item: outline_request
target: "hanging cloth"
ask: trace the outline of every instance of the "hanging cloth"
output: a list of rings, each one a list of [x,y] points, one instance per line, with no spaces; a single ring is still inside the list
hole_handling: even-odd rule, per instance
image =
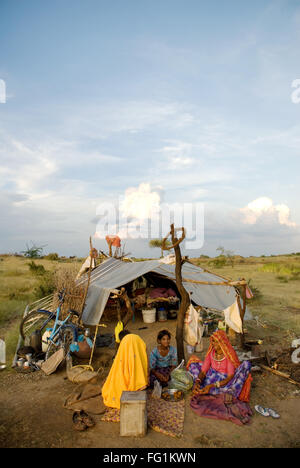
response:
[[[225,321],[228,326],[236,332],[239,333],[243,333],[242,321],[240,316],[240,312],[237,300],[234,303],[223,311],[224,313]]]

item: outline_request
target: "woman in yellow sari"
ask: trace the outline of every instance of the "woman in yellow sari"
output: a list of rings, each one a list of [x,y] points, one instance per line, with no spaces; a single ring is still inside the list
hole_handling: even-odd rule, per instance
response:
[[[104,404],[109,407],[120,409],[120,399],[123,391],[136,391],[145,389],[148,384],[148,361],[145,342],[137,335],[133,334],[127,334],[121,341],[119,348],[108,376],[102,388],[102,395]]]

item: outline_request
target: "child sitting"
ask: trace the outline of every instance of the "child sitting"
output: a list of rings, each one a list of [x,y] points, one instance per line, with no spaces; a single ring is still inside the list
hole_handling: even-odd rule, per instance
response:
[[[150,387],[154,387],[154,381],[158,380],[162,387],[166,387],[170,378],[171,373],[177,365],[177,349],[170,345],[171,335],[168,330],[163,330],[158,333],[157,340],[158,346],[151,351],[150,360]]]

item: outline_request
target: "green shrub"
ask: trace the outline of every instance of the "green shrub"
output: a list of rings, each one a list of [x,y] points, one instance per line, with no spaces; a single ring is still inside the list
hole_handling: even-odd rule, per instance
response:
[[[59,260],[59,255],[56,253],[49,253],[49,254],[44,257],[44,258],[48,260],[55,261]]]
[[[224,267],[227,263],[227,260],[225,256],[221,256],[217,257],[213,260],[209,261],[208,264],[213,266],[215,268],[220,268]]]
[[[38,299],[42,298],[51,294],[55,291],[55,284],[54,273],[49,271],[46,271],[41,278],[40,281],[34,290],[35,297]]]
[[[43,265],[37,265],[32,259],[32,261],[28,263],[29,268],[30,272],[34,274],[35,275],[43,275],[47,272],[46,271]]]

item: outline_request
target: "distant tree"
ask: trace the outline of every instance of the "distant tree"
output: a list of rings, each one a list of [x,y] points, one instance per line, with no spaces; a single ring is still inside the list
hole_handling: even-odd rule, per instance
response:
[[[224,247],[220,246],[215,250],[220,251],[220,255],[210,262],[209,263],[214,265],[215,267],[220,268],[226,265],[227,264],[231,265],[232,269],[234,266],[234,260],[235,262],[234,252],[229,250],[225,250]]]
[[[38,247],[32,241],[32,245],[30,248],[27,243],[26,246],[27,250],[21,252],[25,257],[30,258],[39,258],[42,256],[43,248],[47,246],[46,245]]]
[[[149,247],[152,248],[160,248],[161,250],[161,259],[163,256],[163,251],[162,247],[163,241],[162,239],[153,239],[149,241]],[[167,240],[165,243],[166,248],[167,247],[170,247],[172,245],[170,241]]]

